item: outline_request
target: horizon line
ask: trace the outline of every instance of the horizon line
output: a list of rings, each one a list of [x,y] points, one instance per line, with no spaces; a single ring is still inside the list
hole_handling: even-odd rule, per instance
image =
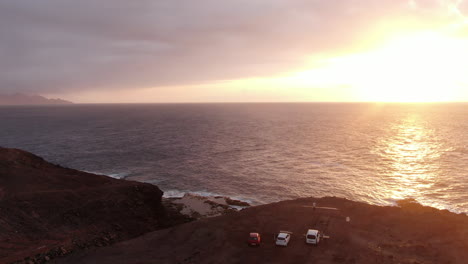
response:
[[[443,101],[421,102],[400,102],[370,101],[256,101],[252,102],[246,101],[232,101],[234,102],[226,101],[210,101],[202,102],[184,101],[179,102],[94,102],[90,103],[84,102],[72,102],[69,104],[4,104],[0,104],[0,106],[60,106],[83,105],[112,105],[125,104],[129,105],[142,104],[421,104],[453,104],[468,103],[468,101]]]

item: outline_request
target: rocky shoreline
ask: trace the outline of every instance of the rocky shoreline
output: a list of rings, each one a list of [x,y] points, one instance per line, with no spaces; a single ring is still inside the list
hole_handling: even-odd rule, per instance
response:
[[[229,197],[218,196],[214,196],[210,197],[187,193],[183,197],[177,198],[163,198],[163,203],[167,207],[193,219],[199,219],[207,217],[213,217],[223,215],[228,213],[235,212],[247,208],[251,206],[249,203],[233,199]]]

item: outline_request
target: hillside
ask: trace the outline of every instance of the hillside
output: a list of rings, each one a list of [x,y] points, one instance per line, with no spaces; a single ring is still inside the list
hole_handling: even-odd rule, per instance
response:
[[[76,250],[103,246],[134,237],[184,220],[168,214],[161,203],[162,191],[154,185],[130,181],[114,179],[106,176],[96,175],[66,168],[46,162],[41,158],[21,150],[0,148],[0,263],[7,263],[23,259],[40,263],[57,256],[64,255]]]
[[[39,95],[29,95],[18,93],[14,93],[16,94],[0,94],[0,105],[47,105],[68,104],[72,104],[72,102],[57,98],[58,99],[49,99]]]

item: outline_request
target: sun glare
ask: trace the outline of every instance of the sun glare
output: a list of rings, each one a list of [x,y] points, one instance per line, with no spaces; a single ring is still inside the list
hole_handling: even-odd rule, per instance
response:
[[[367,76],[356,80],[356,84],[367,100],[376,101],[417,102],[447,101],[455,99],[457,87],[464,77],[464,73],[467,68],[467,43],[456,39],[452,39],[435,33],[424,33],[395,39],[382,48],[376,51],[364,56],[363,60],[356,62],[358,69],[364,69]]]
[[[346,86],[354,91],[356,99],[363,101],[399,102],[436,102],[457,100],[458,90],[466,85],[468,79],[465,74],[468,70],[468,40],[456,38],[433,32],[422,32],[398,37],[388,41],[380,47],[367,52],[334,58],[326,59],[326,67],[296,74],[293,78],[297,83],[313,85]]]

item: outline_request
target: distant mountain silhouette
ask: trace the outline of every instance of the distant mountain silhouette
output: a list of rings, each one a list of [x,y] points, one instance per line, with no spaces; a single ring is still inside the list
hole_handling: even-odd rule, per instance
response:
[[[29,95],[18,93],[14,93],[16,94],[0,94],[0,105],[45,105],[68,104],[72,104],[72,102],[61,99],[49,99],[39,95]]]

